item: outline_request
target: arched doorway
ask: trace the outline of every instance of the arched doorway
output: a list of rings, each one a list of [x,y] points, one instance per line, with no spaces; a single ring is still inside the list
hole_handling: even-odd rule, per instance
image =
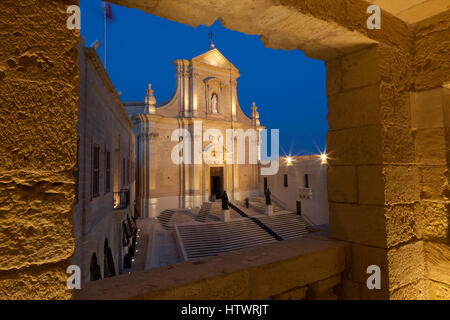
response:
[[[104,278],[115,276],[116,274],[113,256],[111,248],[109,246],[108,240],[106,237],[104,244]]]
[[[102,279],[101,273],[101,269],[97,261],[97,257],[95,253],[93,253],[91,257],[90,268],[90,280],[93,281],[99,280]]]

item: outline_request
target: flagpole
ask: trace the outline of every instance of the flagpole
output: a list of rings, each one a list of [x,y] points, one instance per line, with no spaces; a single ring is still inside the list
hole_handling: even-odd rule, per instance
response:
[[[107,63],[107,58],[106,54],[107,48],[107,37],[106,33],[107,31],[106,27],[107,29],[106,23],[107,25],[107,17],[106,19],[107,11],[106,4],[104,3],[104,38],[104,63],[105,69],[106,71]]]

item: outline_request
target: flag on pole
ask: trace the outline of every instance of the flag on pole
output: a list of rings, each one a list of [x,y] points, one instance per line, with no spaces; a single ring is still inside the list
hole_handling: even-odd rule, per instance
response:
[[[103,8],[105,16],[105,18],[108,22],[112,23],[114,20],[111,4],[108,2],[103,2]]]
[[[103,2],[102,5],[103,5],[104,21],[104,66],[106,70],[107,64],[107,22],[113,23],[114,19],[110,2]]]

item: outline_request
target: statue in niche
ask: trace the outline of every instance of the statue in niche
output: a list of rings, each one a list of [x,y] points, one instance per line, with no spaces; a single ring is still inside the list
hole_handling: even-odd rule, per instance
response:
[[[214,93],[212,96],[211,101],[211,109],[212,113],[218,113],[218,98],[217,94]]]

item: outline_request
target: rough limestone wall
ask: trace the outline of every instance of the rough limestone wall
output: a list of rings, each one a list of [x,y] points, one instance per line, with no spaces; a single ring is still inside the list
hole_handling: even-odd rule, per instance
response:
[[[40,299],[71,298],[71,293],[65,287],[67,277],[65,271],[74,248],[72,216],[72,207],[74,196],[72,169],[75,163],[78,84],[77,44],[79,39],[79,31],[68,30],[66,26],[66,8],[77,1],[26,0],[22,1],[2,0],[0,6],[0,117],[0,206],[0,299]]]
[[[414,26],[415,41],[414,92],[411,97],[412,107],[412,118],[414,127],[416,160],[418,164],[420,175],[420,229],[423,240],[423,250],[425,257],[425,275],[427,295],[432,299],[450,299],[450,259],[449,200],[450,192],[449,188],[450,150],[450,91],[448,85],[450,81],[450,10],[441,14],[421,22]]]
[[[422,244],[418,237],[415,218],[417,210],[415,204],[419,201],[418,172],[415,162],[414,146],[410,118],[409,93],[412,80],[412,51],[383,44],[327,62],[327,91],[329,110],[328,118],[330,129],[327,135],[327,150],[332,154],[328,171],[328,185],[330,208],[330,235],[334,238],[350,242],[348,271],[344,276],[340,290],[340,297],[352,299],[422,298],[421,282],[424,275]],[[366,269],[369,265],[378,265],[381,269],[381,290],[368,290],[366,284],[367,276]]]

